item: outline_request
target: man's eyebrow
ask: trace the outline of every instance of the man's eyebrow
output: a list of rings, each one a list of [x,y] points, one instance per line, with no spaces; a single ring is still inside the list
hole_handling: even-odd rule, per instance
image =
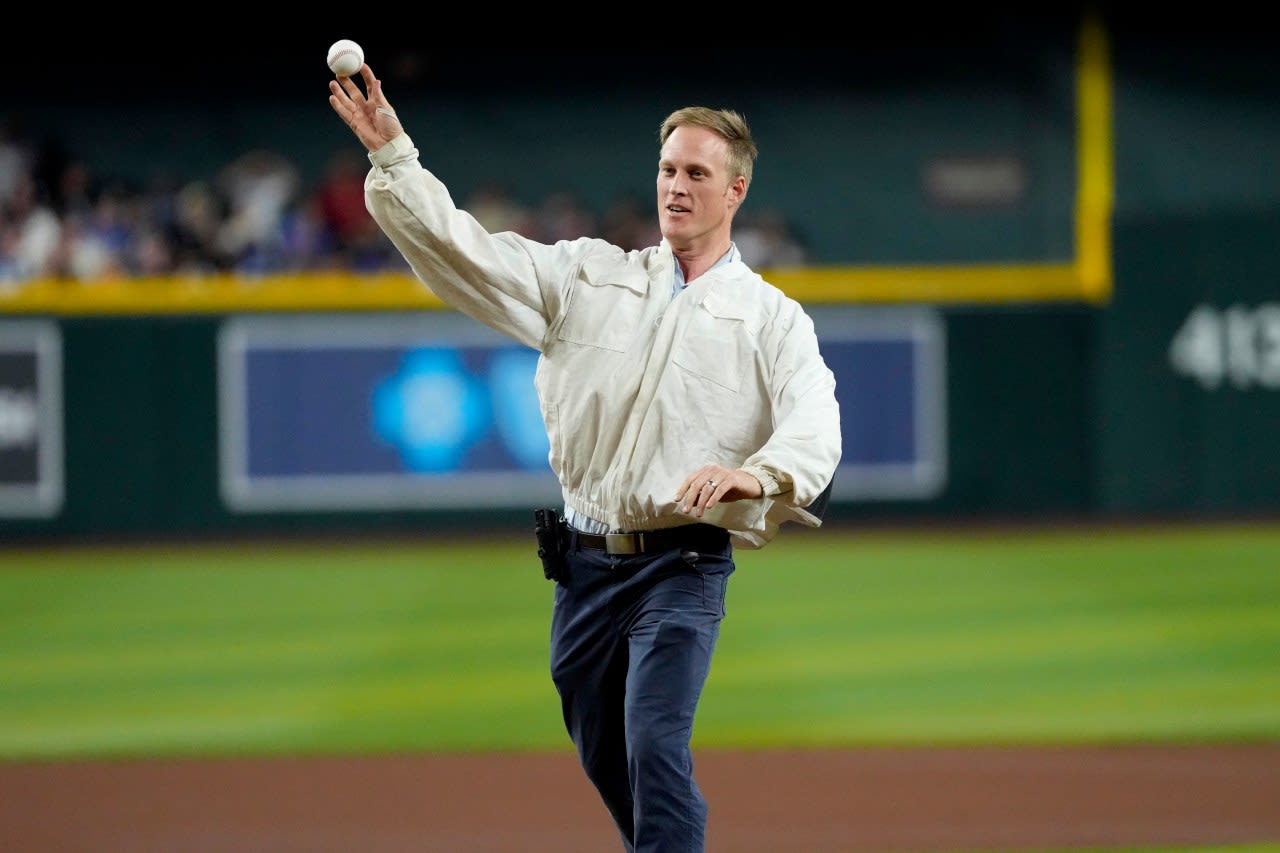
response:
[[[686,164],[680,167],[687,171],[693,171],[695,170],[707,172],[712,170],[710,166],[700,161],[695,161]],[[676,166],[673,162],[665,158],[659,158],[659,167],[668,166]]]

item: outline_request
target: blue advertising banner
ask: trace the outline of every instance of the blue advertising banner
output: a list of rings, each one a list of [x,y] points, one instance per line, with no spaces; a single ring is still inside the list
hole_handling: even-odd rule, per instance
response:
[[[947,463],[946,347],[943,320],[936,310],[925,306],[855,307],[810,308],[824,357],[836,377],[842,429],[842,458],[833,483],[832,501],[924,500],[936,497],[946,485]]]
[[[558,501],[560,491],[547,463],[548,446],[532,382],[537,354],[458,314],[424,313],[411,315],[270,317],[229,318],[219,333],[220,488],[227,507],[242,511],[274,510],[511,507]]]
[[[547,464],[548,445],[532,382],[538,354],[458,314],[424,312],[404,315],[250,316],[227,318],[219,333],[219,449],[221,494],[228,508],[239,512],[461,508],[517,508],[559,502],[560,489]],[[836,374],[844,428],[844,458],[831,497],[836,500],[932,497],[945,481],[945,415],[941,321],[927,309],[842,308],[814,313],[824,354]]]

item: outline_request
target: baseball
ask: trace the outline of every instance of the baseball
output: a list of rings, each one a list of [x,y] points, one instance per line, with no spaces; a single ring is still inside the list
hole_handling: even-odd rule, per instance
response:
[[[364,54],[360,45],[350,39],[342,39],[335,42],[330,46],[327,57],[327,64],[336,76],[343,77],[349,77],[358,73],[364,62]]]

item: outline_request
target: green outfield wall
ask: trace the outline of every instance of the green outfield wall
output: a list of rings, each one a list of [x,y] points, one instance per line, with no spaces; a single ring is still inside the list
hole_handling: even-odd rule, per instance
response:
[[[1095,413],[1097,501],[1101,511],[1203,511],[1246,514],[1260,509],[1280,507],[1280,289],[1276,248],[1280,233],[1280,211],[1213,214],[1188,213],[1116,224],[1117,295],[1098,316]]]
[[[464,498],[451,510],[275,511],[248,512],[229,509],[220,489],[218,333],[226,315],[165,317],[82,317],[58,319],[63,361],[64,496],[61,507],[46,517],[3,519],[0,529],[5,535],[196,533],[227,531],[326,529],[338,525],[374,529],[426,528],[460,523],[524,523],[529,512],[478,507]],[[885,512],[969,515],[1088,512],[1094,504],[1092,415],[1088,397],[1090,361],[1097,317],[1091,308],[945,311],[947,401],[943,482],[936,494],[924,499],[844,501],[832,507],[833,516]],[[427,479],[422,489],[437,488]]]

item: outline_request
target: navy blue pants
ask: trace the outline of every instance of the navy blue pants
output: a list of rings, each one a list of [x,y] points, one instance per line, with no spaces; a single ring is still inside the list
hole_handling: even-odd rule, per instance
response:
[[[700,853],[704,850],[708,806],[695,781],[690,745],[696,709],[707,678],[723,615],[727,579],[735,568],[726,535],[724,543],[708,550],[677,549],[638,556],[610,556],[601,551],[579,550],[573,538],[567,559],[568,583],[557,584],[551,630],[551,675],[561,699],[564,720],[587,776],[601,796],[620,833],[626,853]]]

